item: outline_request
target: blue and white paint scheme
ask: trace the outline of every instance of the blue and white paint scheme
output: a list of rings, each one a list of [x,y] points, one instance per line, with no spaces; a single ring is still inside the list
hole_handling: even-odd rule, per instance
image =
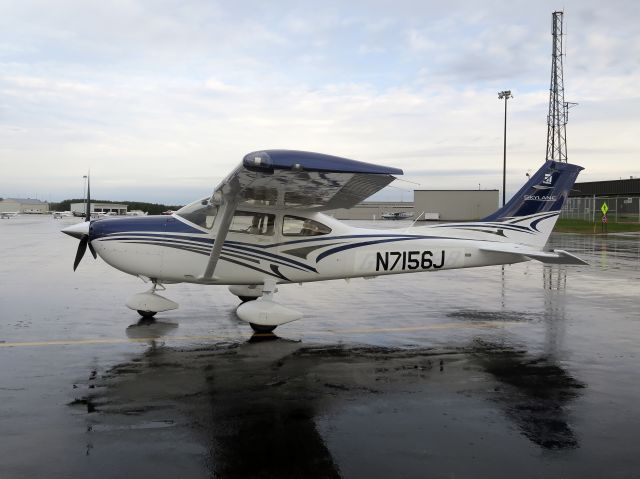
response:
[[[238,316],[250,323],[257,330],[272,330],[275,326],[300,318],[301,314],[273,301],[276,284],[307,282],[475,267],[535,260],[547,263],[584,264],[582,260],[565,251],[543,251],[568,194],[582,168],[572,164],[547,161],[504,207],[480,221],[423,226],[391,230],[362,229],[345,224],[321,213],[327,209],[352,207],[391,183],[402,170],[316,153],[285,150],[268,150],[247,154],[237,168],[208,197],[186,206],[170,216],[156,216],[97,219],[72,226],[62,231],[88,243],[90,249],[113,267],[152,282],[152,289],[131,298],[126,305],[146,316],[176,308],[177,304],[157,294],[156,288],[165,284],[184,282],[230,286],[230,290],[244,301],[238,308]]]

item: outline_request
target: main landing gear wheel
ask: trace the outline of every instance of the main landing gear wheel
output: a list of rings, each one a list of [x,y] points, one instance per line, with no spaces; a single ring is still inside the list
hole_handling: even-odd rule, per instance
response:
[[[261,333],[265,334],[273,332],[277,326],[272,326],[260,325],[253,323],[249,323],[252,329],[257,333]]]
[[[257,333],[270,333],[278,326],[302,318],[302,313],[280,305],[273,300],[273,296],[277,289],[276,282],[271,277],[264,280],[261,290],[262,296],[254,301],[247,301],[237,307],[236,312],[239,319],[249,323],[252,329]],[[249,294],[239,290],[235,287],[230,291],[241,298],[248,296],[256,296],[253,294]]]
[[[148,311],[138,310],[137,311],[142,318],[146,319],[150,319],[154,317],[156,313],[157,312],[152,311]]]
[[[258,299],[256,298],[258,297],[248,296],[238,296],[238,297],[241,301],[243,303],[250,301]]]

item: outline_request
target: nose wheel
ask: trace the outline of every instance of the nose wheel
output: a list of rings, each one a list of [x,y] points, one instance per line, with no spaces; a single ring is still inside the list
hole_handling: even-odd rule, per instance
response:
[[[254,332],[262,334],[266,334],[271,333],[274,331],[277,326],[274,325],[272,326],[259,325],[254,323],[249,323]]]
[[[176,309],[178,308],[178,304],[156,293],[156,289],[165,290],[164,286],[155,280],[153,280],[153,285],[149,290],[143,293],[139,293],[134,295],[127,301],[126,306],[138,312],[142,318],[148,319],[152,318],[157,313]]]

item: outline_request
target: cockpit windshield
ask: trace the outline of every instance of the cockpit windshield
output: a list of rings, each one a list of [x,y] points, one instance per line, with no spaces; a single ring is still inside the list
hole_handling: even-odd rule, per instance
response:
[[[218,207],[210,203],[210,198],[207,197],[185,206],[177,211],[176,214],[188,221],[206,229],[212,229],[218,209]]]

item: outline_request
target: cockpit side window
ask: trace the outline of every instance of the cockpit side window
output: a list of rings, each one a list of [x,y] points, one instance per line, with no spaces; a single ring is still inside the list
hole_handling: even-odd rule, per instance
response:
[[[301,217],[285,215],[283,221],[283,228],[282,232],[284,236],[312,236],[325,235],[331,233],[332,229],[323,224],[311,219]]]
[[[229,231],[232,232],[268,236],[274,235],[275,215],[271,214],[256,212],[236,211],[232,220]]]
[[[218,209],[218,207],[210,203],[208,198],[206,198],[192,203],[178,210],[176,214],[190,222],[207,229],[212,229]]]

